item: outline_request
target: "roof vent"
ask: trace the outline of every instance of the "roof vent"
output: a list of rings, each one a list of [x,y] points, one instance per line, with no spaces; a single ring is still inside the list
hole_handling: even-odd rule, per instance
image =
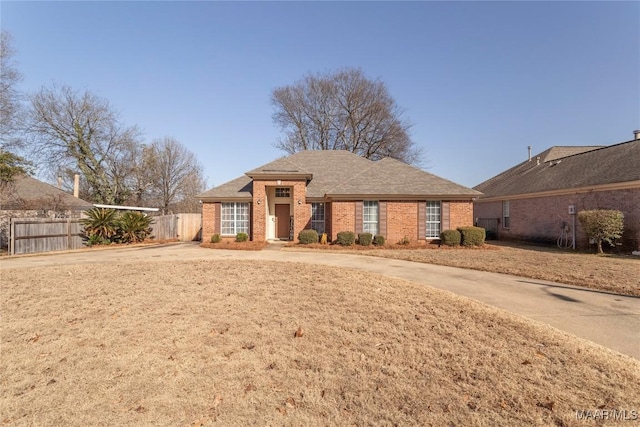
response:
[[[529,145],[528,148],[528,160],[531,161],[532,157],[532,146]]]
[[[632,133],[634,133],[634,138],[635,140],[639,140],[640,138],[640,130],[636,130]]]

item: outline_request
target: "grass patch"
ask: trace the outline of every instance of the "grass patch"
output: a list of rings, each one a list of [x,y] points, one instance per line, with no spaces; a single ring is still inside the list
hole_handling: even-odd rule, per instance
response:
[[[550,328],[446,292],[374,274],[331,267],[277,262],[237,261],[173,261],[9,269],[2,270],[2,348],[0,368],[3,424],[13,425],[212,425],[249,425],[258,420],[265,425],[576,425],[575,410],[640,408],[640,362]]]

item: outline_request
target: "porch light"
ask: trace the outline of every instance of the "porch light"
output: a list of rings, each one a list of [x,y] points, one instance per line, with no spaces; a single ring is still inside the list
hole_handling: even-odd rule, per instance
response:
[[[298,199],[297,202],[298,205],[302,205],[300,204],[302,203],[300,199]]]
[[[261,199],[257,199],[256,203],[259,205],[261,204]]]

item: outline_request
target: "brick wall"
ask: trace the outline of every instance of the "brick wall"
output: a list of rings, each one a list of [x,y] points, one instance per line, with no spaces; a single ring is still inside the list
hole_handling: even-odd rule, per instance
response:
[[[418,240],[418,204],[425,202],[409,201],[389,201],[387,204],[387,233],[386,240],[390,243],[396,243],[406,237],[412,241]]]
[[[386,204],[386,231],[381,229],[381,232],[389,243],[396,243],[406,237],[413,241],[419,240],[419,207],[426,203],[423,201],[389,201],[379,203],[382,210]],[[327,215],[327,220],[332,220],[331,236],[335,240],[339,231],[356,231],[356,201],[331,203],[331,215]],[[473,225],[473,203],[469,201],[450,201],[442,203],[448,205],[449,218],[442,218],[443,227],[446,223],[451,228]],[[443,209],[443,215],[448,211]]]
[[[620,210],[624,215],[625,229],[622,240],[624,250],[640,250],[640,189],[631,189],[569,194],[564,195],[513,200],[510,201],[510,228],[505,230],[500,223],[498,235],[499,239],[510,240],[520,240],[551,244],[556,244],[564,223],[573,227],[573,216],[568,213],[568,205],[574,205],[577,212],[584,210],[597,209],[613,209]],[[474,218],[502,218],[502,201],[493,202],[476,202],[474,209]],[[586,250],[589,246],[588,239],[576,217],[576,248]]]
[[[448,229],[454,229],[465,226],[472,226],[474,223],[474,211],[473,202],[469,201],[448,201],[449,209],[449,225]]]
[[[214,234],[219,233],[220,224],[216,224],[215,217],[216,219],[216,210],[220,210],[220,203],[211,203],[203,202],[202,207],[202,242],[210,242],[211,236]]]
[[[337,240],[337,233],[343,231],[355,231],[355,201],[335,201],[331,203],[331,216],[326,218],[327,221],[329,217],[332,224],[331,229],[331,236],[332,240]]]

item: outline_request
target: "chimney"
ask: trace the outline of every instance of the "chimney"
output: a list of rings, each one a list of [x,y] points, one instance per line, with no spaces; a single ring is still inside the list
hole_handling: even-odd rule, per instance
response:
[[[528,146],[528,161],[531,161],[532,157],[532,146]]]
[[[57,178],[57,187],[58,189],[62,189],[62,178],[63,177],[59,176]]]
[[[640,130],[635,130],[634,133],[634,138],[635,140],[639,140],[640,138]]]
[[[74,177],[74,185],[73,196],[77,198],[79,198],[79,178],[80,178],[79,174],[75,174]]]

